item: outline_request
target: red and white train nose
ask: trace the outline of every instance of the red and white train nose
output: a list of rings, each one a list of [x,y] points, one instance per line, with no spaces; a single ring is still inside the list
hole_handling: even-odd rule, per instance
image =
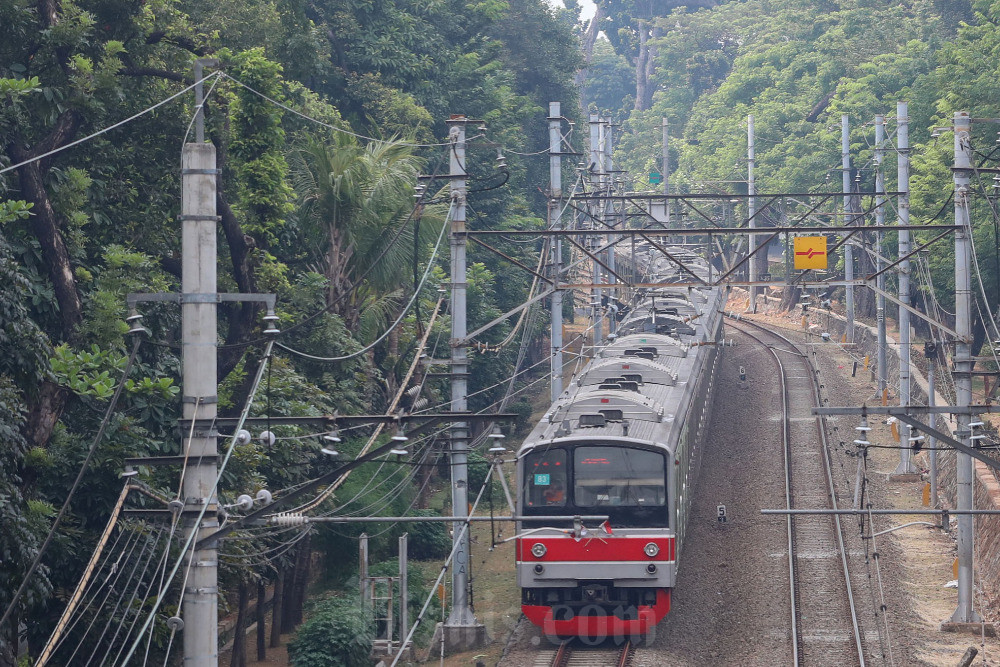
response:
[[[518,580],[523,590],[522,610],[527,618],[549,635],[601,637],[645,635],[670,611],[670,590],[674,584],[676,538],[667,531],[621,531],[617,534],[596,530],[584,536],[543,534],[519,538],[516,542]]]

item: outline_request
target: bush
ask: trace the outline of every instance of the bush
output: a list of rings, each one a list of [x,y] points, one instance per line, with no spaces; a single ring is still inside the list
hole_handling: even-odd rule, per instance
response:
[[[333,597],[320,602],[289,644],[290,663],[295,667],[369,667],[374,635],[370,614],[357,600]]]
[[[436,560],[446,558],[452,549],[452,541],[448,531],[448,524],[444,522],[422,522],[409,524],[406,529],[408,533],[408,556],[415,560]],[[420,516],[439,516],[439,513],[433,510],[416,510],[413,515]]]
[[[530,420],[532,415],[533,409],[529,402],[524,398],[521,399],[508,406],[507,411],[516,414],[513,431],[514,435],[526,435],[534,425]]]

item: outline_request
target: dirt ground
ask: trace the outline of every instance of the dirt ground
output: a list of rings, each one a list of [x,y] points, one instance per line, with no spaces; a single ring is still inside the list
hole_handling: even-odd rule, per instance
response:
[[[900,653],[912,656],[913,662],[900,662],[894,654],[888,664],[919,664],[945,667],[957,665],[967,648],[974,647],[979,653],[972,665],[1000,665],[1000,640],[981,635],[941,632],[940,627],[954,612],[957,601],[957,589],[945,586],[956,578],[952,568],[956,556],[955,533],[918,523],[877,537],[875,547],[884,555],[880,560],[883,577],[882,589],[898,585],[899,591],[888,591],[887,596],[892,600],[885,618],[888,623],[897,625],[903,640],[896,647]],[[803,334],[799,314],[790,317],[773,315],[759,318],[814,344],[821,373],[831,405],[878,404],[880,400],[870,372],[864,370],[864,358],[847,346]],[[898,509],[922,508],[926,481],[896,481],[892,476],[900,457],[890,426],[882,420],[870,419],[871,431],[868,438],[873,444],[887,446],[869,450],[869,478],[873,480],[873,502],[879,507]],[[925,515],[892,515],[876,517],[876,532],[915,522],[938,521]],[[838,428],[834,437],[849,442],[854,439],[858,417],[839,417],[830,421]],[[853,481],[856,471],[856,461],[850,465],[844,458],[834,456],[835,466],[841,462],[841,476]],[[926,474],[929,464],[926,451],[915,456],[915,465]]]

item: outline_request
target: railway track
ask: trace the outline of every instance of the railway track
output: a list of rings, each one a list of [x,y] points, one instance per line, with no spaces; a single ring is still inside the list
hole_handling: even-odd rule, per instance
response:
[[[800,516],[786,518],[789,560],[789,590],[792,648],[795,665],[866,665],[862,634],[858,620],[840,517],[826,515]],[[747,319],[731,322],[733,328],[761,344],[771,354],[778,372],[782,403],[782,426],[786,503],[788,508],[818,508],[837,509],[837,496],[831,470],[826,430],[822,420],[810,413],[819,401],[819,384],[809,358],[790,340]]]
[[[631,642],[627,641],[621,646],[609,647],[594,647],[578,645],[576,641],[570,640],[562,643],[557,647],[547,651],[541,651],[536,654],[533,667],[626,667],[629,663],[633,650]]]

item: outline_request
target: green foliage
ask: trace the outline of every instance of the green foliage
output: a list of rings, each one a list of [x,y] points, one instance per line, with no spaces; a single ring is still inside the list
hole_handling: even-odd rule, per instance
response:
[[[414,560],[440,560],[446,558],[451,550],[452,544],[447,525],[443,522],[420,522],[407,525],[408,539],[408,556]],[[439,516],[434,510],[414,510],[411,515],[418,516]]]
[[[305,623],[300,627],[295,637],[289,644],[289,660],[294,667],[368,667],[374,632],[369,612],[357,600],[338,597],[331,597],[316,604]]]
[[[11,97],[31,92],[39,92],[39,80],[36,75],[28,79],[22,79],[0,78],[0,95]]]
[[[374,144],[332,133],[232,82],[212,80],[206,106],[206,134],[219,150],[219,203],[233,214],[220,232],[219,291],[276,292],[284,343],[319,356],[349,356],[395,321],[411,293],[413,271],[424,272],[445,216],[441,206],[425,206],[419,224],[410,216],[417,173],[446,170],[446,150],[403,145],[442,142],[447,115],[460,112],[487,122],[489,140],[526,153],[546,144],[545,109],[549,99],[561,99],[566,117],[579,118],[571,79],[579,57],[568,17],[540,0],[424,0],[286,2],[225,0],[198,6],[161,0],[50,3],[0,2],[0,141],[4,166],[67,144],[147,109],[187,85],[193,56],[217,56],[228,73],[268,97],[335,127],[388,139]],[[24,168],[0,176],[0,397],[2,442],[30,417],[56,426],[12,447],[0,470],[1,522],[21,553],[0,554],[10,582],[36,545],[32,530],[45,522],[45,507],[58,503],[87,451],[124,364],[127,293],[180,291],[179,151],[194,111],[191,94],[37,163],[37,182]],[[46,559],[52,578],[38,577],[27,622],[34,640],[50,631],[58,603],[49,597],[49,585],[69,589],[118,489],[123,457],[178,453],[175,419],[180,415],[179,308],[172,302],[142,304],[143,324],[151,330],[66,522]],[[278,356],[250,414],[262,416],[370,413],[380,408],[411,359],[437,289],[431,282],[397,331],[370,353],[335,364]],[[544,161],[510,155],[510,181],[495,168],[496,149],[483,141],[469,146],[476,225],[524,229],[544,225],[545,197],[533,187],[546,174]],[[267,449],[256,442],[236,450],[219,490],[223,497],[264,487],[279,491],[327,469],[314,440],[298,439]],[[471,251],[473,296],[480,324],[523,300],[529,282],[491,253]],[[260,347],[222,347],[220,367],[234,370],[220,381],[220,410],[234,412],[243,406]],[[411,487],[388,499],[352,480],[344,490],[388,513],[404,513],[415,499]],[[494,384],[508,373],[516,345],[499,355],[475,359],[476,383]],[[219,308],[220,337],[237,336],[245,309],[228,303]],[[171,493],[177,487],[173,470],[140,470],[146,483]],[[501,242],[505,252],[531,263],[534,248]],[[446,554],[451,541],[436,534],[425,551]],[[223,573],[222,589],[245,573],[231,562]],[[439,379],[428,384],[424,395],[439,398],[447,389]],[[68,320],[65,299],[78,299],[80,316]],[[495,343],[511,330],[503,325],[482,338]],[[404,481],[408,467],[389,474],[393,486]],[[281,427],[281,437],[302,436],[301,429]],[[475,400],[495,401],[497,388]],[[446,243],[434,262],[446,263]]]
[[[107,350],[102,350],[95,344],[88,350],[74,351],[65,343],[54,348],[54,355],[50,361],[53,374],[57,382],[79,395],[93,396],[99,399],[108,399],[112,396],[117,378],[112,372],[120,374],[126,360],[121,355]]]
[[[233,137],[230,146],[235,164],[235,178],[241,202],[249,218],[244,224],[244,229],[268,247],[274,245],[285,217],[291,210],[292,188],[287,182],[288,166],[283,152],[285,133],[282,124],[283,110],[242,86],[237,86],[233,91],[232,124]],[[281,86],[281,65],[266,58],[263,48],[254,48],[238,54],[221,53],[222,58],[233,71],[233,76],[263,95],[281,102],[284,97]]]
[[[623,120],[634,103],[634,68],[621,56],[615,52],[610,43],[605,39],[598,39],[594,46],[592,59],[587,69],[587,76],[584,88],[581,92],[581,97],[601,111],[611,111],[618,121]]]

